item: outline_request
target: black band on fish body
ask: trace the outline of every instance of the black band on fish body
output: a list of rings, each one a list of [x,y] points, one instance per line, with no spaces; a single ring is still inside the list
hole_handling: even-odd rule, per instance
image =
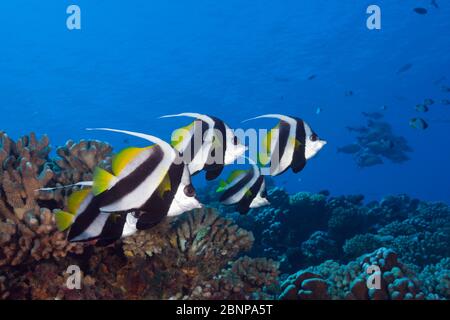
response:
[[[214,135],[213,139],[218,139],[216,132],[217,130],[221,136],[221,141],[217,144],[213,143],[212,148],[209,155],[207,163],[204,167],[204,169],[206,172],[206,178],[208,181],[216,179],[222,173],[224,166],[225,158],[225,154],[227,146],[226,128],[224,122],[221,120],[212,116],[208,116],[214,121]],[[221,156],[219,160],[215,159],[219,151]],[[216,150],[216,148],[221,148],[221,150]],[[217,164],[217,160],[220,162]]]
[[[162,150],[159,146],[155,145],[151,150],[149,157],[145,161],[126,177],[119,181],[110,189],[94,197],[85,210],[78,215],[71,227],[68,236],[69,241],[70,241],[78,236],[91,225],[100,213],[100,208],[106,205],[113,203],[133,190],[138,185],[144,181],[154,170],[156,166],[160,163],[163,158],[164,154]]]
[[[243,178],[233,186],[225,191],[220,198],[220,201],[224,201],[237,193],[241,190],[253,179],[254,175],[254,170],[249,170]]]
[[[93,197],[92,199],[86,207],[84,211],[80,213],[75,220],[75,221],[71,226],[67,237],[70,242],[75,238],[84,232],[100,213],[100,205],[98,197]]]
[[[114,213],[109,216],[107,221],[99,236],[97,237],[98,241],[97,240],[96,245],[101,246],[106,246],[118,240],[122,237],[122,233],[125,225],[128,213]]]
[[[117,182],[117,183],[108,190],[98,195],[102,207],[109,205],[115,202],[124,197],[131,192],[147,178],[155,169],[158,165],[164,158],[164,153],[162,149],[156,144],[151,150],[150,148],[151,153],[147,159],[135,169],[135,170],[125,177]],[[130,211],[135,208],[129,208]]]
[[[201,120],[195,120],[194,123],[192,135],[189,142],[184,150],[181,151],[183,156],[183,160],[188,164],[193,161],[195,157],[202,149],[204,142],[204,136],[208,129],[208,124]],[[186,155],[186,150],[189,150],[189,154]],[[196,124],[200,122],[200,126]],[[188,159],[184,158],[188,155]]]
[[[282,120],[280,120],[278,128],[278,135],[277,144],[273,150],[273,152],[271,155],[270,159],[270,163],[271,169],[274,164],[278,167],[280,166],[280,163],[285,152],[286,148],[288,148],[290,129],[290,124]],[[276,174],[279,175],[283,173],[288,169],[286,167],[286,169]]]
[[[250,210],[250,206],[253,200],[255,199],[259,192],[262,184],[263,184],[264,178],[263,176],[260,176],[257,180],[254,185],[250,187],[249,192],[250,190],[250,194],[249,196],[245,196],[238,202],[237,207],[239,213],[242,214],[246,214]]]
[[[161,198],[157,191],[150,198],[139,210],[142,212],[138,219],[136,227],[139,230],[143,230],[148,229],[152,227],[162,221],[167,215],[171,205],[174,200],[176,193],[181,182],[182,177],[184,168],[184,164],[172,164],[168,172],[171,185],[171,189],[167,191],[163,194],[163,198]]]
[[[293,159],[291,167],[293,172],[296,173],[300,172],[306,165],[305,149],[306,145],[306,136],[304,124],[303,120],[296,118],[295,119],[297,122],[296,135],[296,139],[299,143],[296,147],[294,151]]]

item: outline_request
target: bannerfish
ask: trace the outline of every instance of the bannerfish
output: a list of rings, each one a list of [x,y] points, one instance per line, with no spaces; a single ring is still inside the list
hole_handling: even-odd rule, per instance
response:
[[[312,80],[316,78],[316,75],[314,74],[312,75],[311,75],[306,79],[308,80]]]
[[[353,94],[354,94],[352,90],[349,90],[345,92],[345,96],[350,97],[348,96],[353,96]]]
[[[419,104],[417,105],[416,105],[415,109],[417,110],[415,111],[422,112],[428,112],[429,110],[428,106],[424,104]]]
[[[427,123],[424,119],[420,118],[412,118],[411,120],[410,118],[409,124],[412,128],[424,130],[428,128],[428,124]]]
[[[369,132],[369,128],[362,126],[355,127],[353,126],[346,126],[346,129],[350,132],[355,132],[359,133],[364,134]]]
[[[410,63],[408,63],[404,65],[399,69],[398,68],[397,74],[403,73],[411,69],[413,65]]]
[[[353,154],[358,152],[361,150],[361,146],[359,144],[353,143],[354,144],[349,144],[338,148],[337,151],[337,152],[349,154]]]
[[[252,208],[258,208],[263,206],[270,205],[269,201],[267,199],[264,176],[261,174],[260,170],[256,164],[252,164],[252,168],[248,170],[236,170],[232,172],[226,180],[222,180],[217,188],[216,192],[221,193],[220,202],[225,205],[236,205],[239,213],[245,214]]]
[[[369,142],[366,146],[369,150],[377,154],[384,153],[391,150],[394,146],[394,144],[391,140],[387,139],[380,139],[382,140]]]
[[[383,164],[383,162],[382,158],[376,155],[370,154],[364,154],[357,158],[357,163],[359,167],[369,167],[381,164]]]
[[[420,7],[415,8],[413,9],[415,13],[416,12],[418,14],[424,15],[427,14],[428,10],[427,12],[427,9]]]
[[[385,116],[382,113],[378,112],[362,112],[363,116],[365,116],[367,118],[373,119],[377,120],[382,118]]]
[[[171,142],[172,146],[181,153],[184,162],[188,164],[189,170],[192,176],[202,170],[206,170],[206,180],[212,180],[218,177],[221,173],[225,165],[230,164],[245,153],[246,147],[242,145],[231,129],[220,119],[210,116],[194,113],[182,113],[175,115],[169,115],[163,116],[160,118],[182,117],[182,116],[196,118],[192,123],[185,127],[175,130],[172,135]]]
[[[112,173],[98,167],[94,173],[91,191],[75,195],[77,205],[68,206],[68,212],[60,212],[59,216],[65,218],[65,226],[70,225],[70,230],[68,236],[68,241],[85,241],[96,239],[107,241],[114,241],[122,237],[130,235],[138,230],[147,229],[158,223],[166,216],[174,216],[202,206],[196,198],[195,190],[192,185],[188,168],[182,161],[177,151],[165,142],[153,136],[127,131],[103,128],[95,129],[123,133],[143,138],[156,144],[145,148],[126,148],[113,157],[112,164]],[[68,214],[72,214],[72,225],[70,223]]]
[[[441,99],[441,104],[444,105],[450,105],[450,100],[448,99],[443,99],[442,101]]]
[[[434,104],[434,100],[429,98],[428,98],[424,100],[424,105],[429,106],[433,104]]]
[[[436,0],[431,0],[431,5],[435,7],[435,8],[439,8],[439,6]]]
[[[272,129],[268,133],[263,139],[262,150],[259,155],[259,161],[264,167],[270,163],[270,173],[273,177],[284,172],[290,167],[294,173],[300,172],[305,166],[307,161],[316,155],[323,147],[328,142],[321,140],[308,124],[301,119],[278,114],[268,114],[245,120],[246,121],[264,118],[274,118],[280,120],[278,124]]]
[[[450,86],[444,85],[442,85],[441,88],[442,91],[445,92],[450,92]]]

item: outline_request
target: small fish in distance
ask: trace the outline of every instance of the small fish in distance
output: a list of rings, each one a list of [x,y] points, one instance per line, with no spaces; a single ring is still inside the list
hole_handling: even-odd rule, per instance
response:
[[[427,14],[428,10],[422,7],[419,7],[415,8],[412,10],[418,14],[423,15]]]
[[[427,123],[424,119],[420,118],[412,118],[411,120],[410,118],[409,124],[412,128],[417,129],[424,130],[428,128],[428,124]]]
[[[361,146],[359,144],[353,143],[338,148],[337,151],[337,152],[341,153],[352,154],[359,152],[361,150]]]
[[[427,112],[429,111],[429,107],[428,109],[427,105],[423,104],[418,104],[417,106],[416,104],[415,110],[419,112]]]

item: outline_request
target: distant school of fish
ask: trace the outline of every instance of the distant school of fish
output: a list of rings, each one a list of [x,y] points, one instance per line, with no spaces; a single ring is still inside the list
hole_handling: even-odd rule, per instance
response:
[[[151,135],[129,131],[106,128],[87,129],[115,132],[143,139],[153,144],[145,148],[128,147],[113,156],[110,171],[97,167],[94,172],[92,181],[81,181],[76,184],[62,187],[81,187],[81,190],[75,191],[68,197],[67,208],[56,212],[55,218],[58,229],[62,231],[68,230],[68,240],[72,242],[83,242],[90,241],[98,245],[108,245],[123,237],[129,236],[140,230],[148,229],[156,225],[166,217],[176,216],[202,206],[197,196],[190,177],[204,170],[207,181],[220,177],[225,165],[229,165],[239,158],[244,157],[247,149],[224,122],[218,118],[196,113],[183,113],[175,115],[168,115],[160,118],[185,117],[195,118],[188,126],[175,130],[170,143]],[[252,168],[245,170],[233,170],[227,179],[221,181],[217,190],[221,195],[220,200],[222,204],[235,206],[237,211],[245,215],[250,209],[269,205],[266,195],[265,178],[261,171],[262,166],[268,168],[271,176],[277,176],[290,169],[296,174],[305,167],[307,161],[317,154],[325,144],[305,121],[299,118],[276,114],[269,114],[250,119],[273,118],[278,120],[278,124],[268,132],[263,141],[263,150],[257,160],[248,159]],[[40,189],[45,191],[61,187]]]

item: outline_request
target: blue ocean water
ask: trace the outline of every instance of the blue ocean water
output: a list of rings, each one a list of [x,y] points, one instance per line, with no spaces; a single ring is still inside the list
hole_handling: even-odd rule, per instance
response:
[[[450,178],[449,161],[450,106],[433,105],[424,117],[431,125],[426,131],[414,130],[408,124],[410,118],[420,116],[413,108],[425,98],[450,99],[450,93],[442,92],[434,82],[443,78],[441,84],[450,85],[450,3],[438,0],[439,8],[430,7],[429,1],[291,1],[180,1],[89,1],[85,0],[57,1],[18,0],[0,3],[0,128],[15,138],[32,131],[50,136],[53,145],[61,145],[68,139],[94,138],[111,142],[117,150],[126,145],[122,136],[84,131],[86,127],[106,126],[146,132],[168,139],[173,129],[188,123],[187,119],[159,120],[160,115],[189,111],[212,114],[224,119],[231,127],[272,126],[274,122],[266,121],[241,124],[242,120],[265,113],[285,113],[304,118],[328,143],[298,176],[288,173],[277,178],[276,182],[291,191],[317,191],[328,188],[333,194],[361,193],[370,198],[380,198],[387,194],[404,193],[427,200],[450,201],[449,184]],[[368,168],[358,168],[350,156],[336,152],[338,147],[353,141],[353,136],[344,127],[364,124],[363,111],[379,111],[382,105],[387,105],[385,116],[397,135],[405,136],[414,151],[410,161],[400,164],[386,163]],[[66,8],[72,4],[80,5],[82,15],[82,29],[69,31],[66,26]],[[371,4],[378,4],[382,11],[382,30],[368,30],[366,8]],[[428,13],[421,16],[412,10],[418,6],[427,7]],[[396,72],[407,63],[413,66],[402,74]],[[130,139],[131,144],[143,144],[137,140]],[[354,92],[351,97],[344,95],[348,91]],[[317,106],[323,111],[316,115]]]

